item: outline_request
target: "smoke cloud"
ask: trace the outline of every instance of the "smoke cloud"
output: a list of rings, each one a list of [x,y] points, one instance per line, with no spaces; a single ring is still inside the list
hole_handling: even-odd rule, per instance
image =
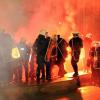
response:
[[[67,39],[68,39],[69,36],[71,32],[77,31],[83,34],[84,35],[87,33],[93,33],[94,38],[100,40],[99,35],[100,29],[99,31],[100,16],[99,18],[100,12],[100,5],[99,0],[82,0],[84,1],[78,0],[74,0],[76,1],[70,0],[1,0],[0,3],[0,27],[5,29],[5,30],[13,35],[16,40],[18,40],[22,37],[26,38],[28,41],[32,41],[33,42],[36,38],[38,34],[41,29],[47,29],[45,30],[49,31],[50,35],[55,34],[55,33],[60,34]]]
[[[84,35],[87,33],[92,33],[95,40],[100,40],[100,35],[99,37],[100,31],[100,27],[99,29],[100,23],[100,0],[0,0],[0,32],[1,30],[1,29],[5,29],[5,31],[12,35],[16,42],[17,41],[18,42],[19,41],[21,37],[23,37],[29,42],[34,42],[40,30],[44,29],[48,31],[51,36],[54,34],[59,34],[65,38],[67,41],[71,32],[73,32],[77,31]],[[9,81],[9,73],[8,73],[11,66],[9,62],[10,62],[12,62],[8,59],[10,55],[11,57],[10,52],[12,50],[6,49],[8,48],[12,49],[11,45],[12,41],[4,37],[0,36],[0,42],[1,40],[0,49],[0,59],[4,59],[2,60],[4,61],[0,60],[0,70],[1,70],[0,74],[0,78],[3,79],[4,76],[6,81],[7,77]],[[11,94],[9,95],[13,97],[9,99],[11,100],[17,100],[16,95],[16,92],[15,95],[15,99]],[[4,100],[2,96],[3,93],[0,90],[0,100]],[[18,94],[17,98],[18,96],[19,98],[21,94]],[[8,92],[8,96],[9,94],[11,92]],[[25,94],[23,97],[25,98]],[[8,98],[6,95],[5,98],[6,96],[8,100]],[[19,91],[17,92],[20,93]],[[2,69],[3,67],[3,71]]]

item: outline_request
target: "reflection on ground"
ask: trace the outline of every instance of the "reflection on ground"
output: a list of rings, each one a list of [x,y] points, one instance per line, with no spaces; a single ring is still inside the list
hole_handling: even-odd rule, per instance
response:
[[[69,86],[74,87],[75,87],[74,81],[70,82],[73,79],[71,78],[71,80],[66,80],[71,77],[66,76],[63,78],[59,78],[58,80],[51,82],[54,83],[54,87],[50,88],[52,87],[49,85],[47,89],[46,84],[49,84],[49,83],[37,85],[36,84],[32,85],[18,85],[20,86],[16,85],[12,85],[0,87],[0,100],[99,100],[100,96],[100,88],[95,86],[92,86],[90,78],[91,78],[91,74],[80,74],[79,79],[80,79],[81,87],[79,88],[74,88],[70,91],[66,91],[67,89],[68,87],[69,89]],[[46,91],[52,91],[50,90],[55,91],[51,93],[49,92],[44,92],[40,91],[43,86],[44,86]],[[55,87],[59,84],[61,84],[61,87]],[[62,91],[57,91],[55,90],[60,90]],[[70,85],[66,85],[67,84],[68,84]],[[66,86],[67,86],[68,86],[67,88]],[[57,89],[58,88],[60,89]]]

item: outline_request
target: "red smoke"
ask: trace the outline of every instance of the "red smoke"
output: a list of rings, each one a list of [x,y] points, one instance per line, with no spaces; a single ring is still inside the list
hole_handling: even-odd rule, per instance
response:
[[[58,0],[21,0],[14,1],[8,0],[2,1],[4,0],[0,1],[0,27],[5,29],[9,32],[12,33],[16,40],[19,40],[21,36],[22,37],[25,37],[28,41],[32,41],[33,42],[36,37],[41,29],[46,29],[50,34],[54,34],[56,33],[60,34],[67,39],[68,39],[69,36],[71,32],[76,31],[77,31],[83,34],[83,35],[90,32],[91,33],[93,33],[94,38],[100,40],[99,35],[100,29],[99,31],[100,15],[100,5],[99,0]]]

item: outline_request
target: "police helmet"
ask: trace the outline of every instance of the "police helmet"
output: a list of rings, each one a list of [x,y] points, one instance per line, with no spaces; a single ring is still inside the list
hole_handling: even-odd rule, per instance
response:
[[[73,32],[75,33],[72,33],[74,37],[75,37],[79,36],[79,33],[77,32]]]
[[[92,38],[92,34],[91,33],[87,33],[89,34],[86,34],[87,39],[88,38]]]

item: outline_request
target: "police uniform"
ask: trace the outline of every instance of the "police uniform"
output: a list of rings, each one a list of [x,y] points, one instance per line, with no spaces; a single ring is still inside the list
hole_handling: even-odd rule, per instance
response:
[[[78,33],[73,33],[73,37],[71,40],[70,38],[69,45],[71,47],[72,53],[71,62],[74,72],[75,72],[73,76],[77,76],[78,74],[78,68],[77,63],[78,63],[81,50],[81,49],[83,46],[83,42],[81,38],[79,37]]]
[[[20,56],[21,65],[23,65],[25,69],[25,73],[26,83],[28,82],[28,63],[29,59],[30,49],[25,42],[21,41],[18,45],[19,50],[20,52],[20,54],[21,58]],[[18,75],[20,82],[22,79],[22,66],[19,66],[18,71],[19,69],[19,77]]]
[[[39,83],[40,80],[40,71],[42,71],[42,78],[44,81],[45,77],[45,71],[44,66],[45,62],[44,59],[46,52],[46,40],[44,35],[40,34],[39,35],[35,42],[33,46],[33,48],[35,51],[37,55],[37,61],[38,67],[37,65],[36,77],[38,78],[36,78]]]
[[[61,39],[59,34],[58,36],[57,45],[57,63],[56,64],[58,65],[59,69],[58,75],[61,77],[65,76],[64,75],[64,65],[65,59],[67,56],[67,52],[66,47],[67,49],[68,44],[62,37]]]

